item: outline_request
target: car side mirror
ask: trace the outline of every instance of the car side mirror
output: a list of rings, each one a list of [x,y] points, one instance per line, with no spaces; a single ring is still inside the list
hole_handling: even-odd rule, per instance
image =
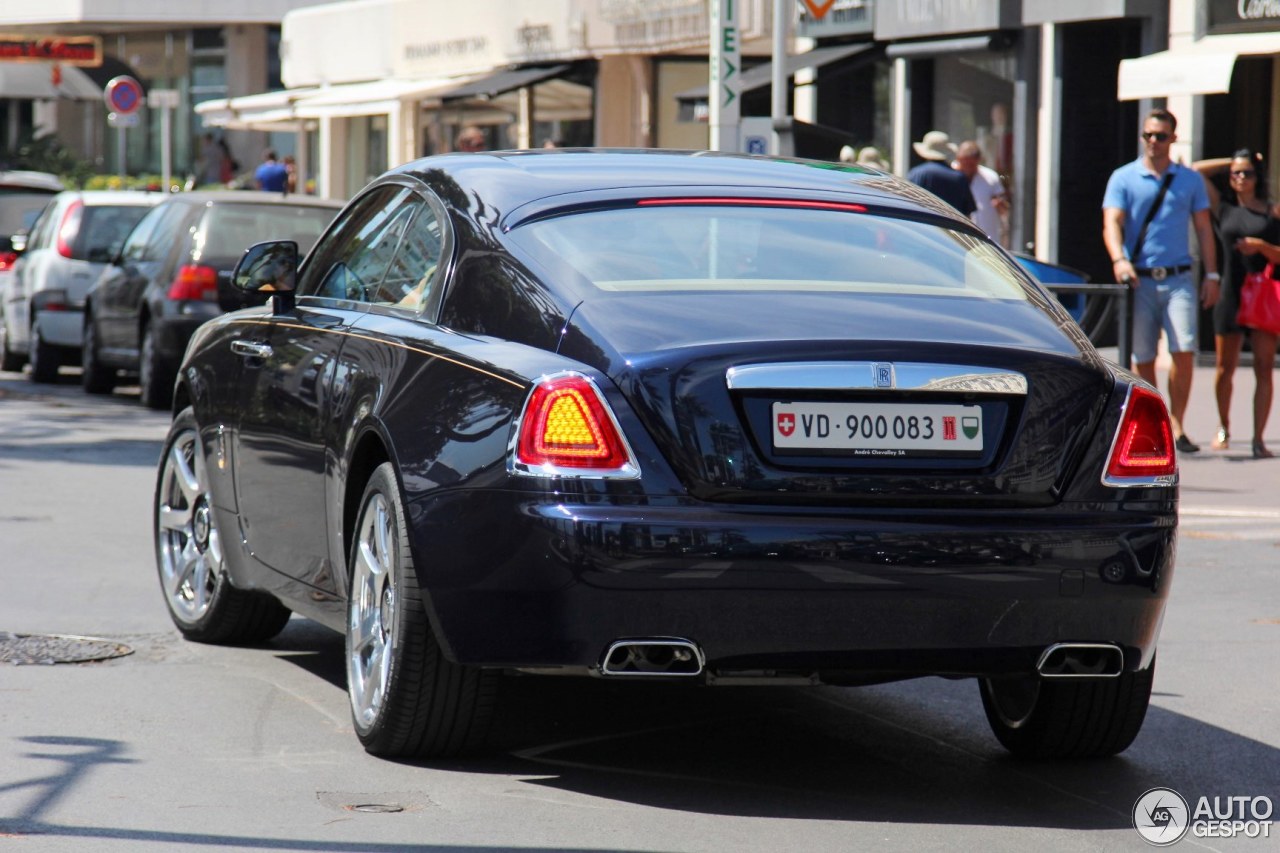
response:
[[[283,313],[292,309],[294,302],[294,292],[299,261],[298,244],[294,241],[272,241],[252,245],[245,251],[232,273],[231,285],[241,293],[245,305],[261,304],[260,299],[252,299],[254,295],[273,297],[275,313]]]
[[[232,282],[235,288],[245,293],[265,292],[269,293],[292,292],[295,288],[299,257],[298,243],[291,241],[272,241],[252,245],[244,253],[232,273]]]

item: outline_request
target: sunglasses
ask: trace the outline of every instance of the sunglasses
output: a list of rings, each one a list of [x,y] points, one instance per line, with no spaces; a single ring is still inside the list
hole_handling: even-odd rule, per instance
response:
[[[1230,175],[1236,178],[1252,178],[1256,177],[1256,171],[1252,170],[1231,170]]]
[[[1169,140],[1172,134],[1165,132],[1141,132],[1141,138],[1146,141],[1151,141],[1164,142]]]

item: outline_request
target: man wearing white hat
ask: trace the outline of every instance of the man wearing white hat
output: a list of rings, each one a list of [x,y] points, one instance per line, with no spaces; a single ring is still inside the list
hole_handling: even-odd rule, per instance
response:
[[[947,133],[935,130],[925,133],[922,141],[913,143],[913,149],[925,161],[911,170],[906,174],[909,181],[936,195],[968,218],[977,208],[967,177],[949,165],[957,153],[957,146],[951,142]]]

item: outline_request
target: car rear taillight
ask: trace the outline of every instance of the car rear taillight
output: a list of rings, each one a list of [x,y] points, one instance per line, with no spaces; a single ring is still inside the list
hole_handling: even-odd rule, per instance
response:
[[[1140,386],[1132,386],[1115,436],[1103,479],[1104,484],[1112,486],[1151,485],[1171,485],[1176,482],[1177,462],[1171,424],[1165,404],[1159,394]]]
[[[83,203],[77,200],[69,204],[62,217],[56,236],[56,249],[60,255],[66,258],[72,258],[72,247],[77,237],[83,215]]]
[[[177,275],[167,291],[167,298],[171,300],[190,300],[217,301],[217,271],[212,267],[200,265],[185,265],[179,268]]]
[[[18,253],[11,251],[0,251],[0,271],[6,271],[12,268],[18,257]]]
[[[542,379],[530,393],[520,419],[514,459],[514,470],[518,473],[536,476],[606,477],[634,478],[639,475],[639,470],[608,405],[590,379],[579,374],[565,373]]]

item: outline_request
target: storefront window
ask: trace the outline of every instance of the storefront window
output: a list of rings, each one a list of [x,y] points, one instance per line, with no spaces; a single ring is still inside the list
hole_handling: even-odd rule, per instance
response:
[[[982,150],[984,164],[998,172],[1009,187],[1013,182],[1013,146],[1011,105],[1013,100],[1015,73],[1015,57],[1011,51],[997,52],[977,52],[938,57],[935,61],[935,92],[934,127],[948,132],[953,141],[974,140]]]

